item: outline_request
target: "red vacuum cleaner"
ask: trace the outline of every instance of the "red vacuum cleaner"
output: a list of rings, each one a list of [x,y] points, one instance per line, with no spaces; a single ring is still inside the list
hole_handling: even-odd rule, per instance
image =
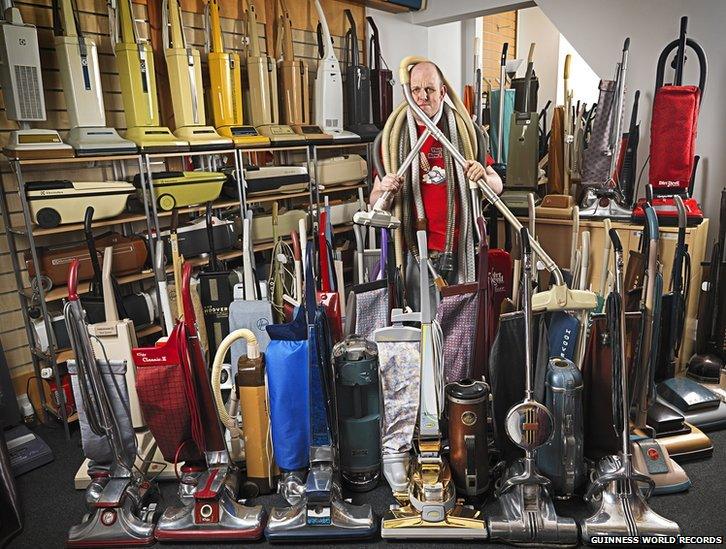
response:
[[[215,406],[208,375],[208,369],[199,342],[190,286],[192,265],[187,262],[183,267],[181,296],[183,307],[183,319],[178,321],[167,340],[149,348],[138,348],[133,350],[134,361],[137,367],[137,388],[144,415],[166,459],[185,462],[179,482],[179,505],[168,507],[157,524],[155,538],[160,541],[189,542],[247,540],[256,540],[262,537],[266,520],[266,513],[261,506],[247,506],[237,503],[241,473],[231,462]]]
[[[680,195],[686,209],[688,226],[698,225],[703,219],[703,212],[696,199],[692,197],[698,160],[695,151],[698,116],[706,82],[707,64],[705,52],[697,42],[685,36],[688,18],[684,16],[680,20],[680,36],[666,46],[659,56],[656,75],[656,85],[651,124],[649,182],[653,188],[654,197],[651,205],[657,214],[660,225],[678,225],[678,211],[674,197]],[[682,85],[687,46],[695,53],[699,64],[699,85]],[[675,70],[672,84],[663,85],[666,62],[674,49],[676,53],[671,65]],[[641,222],[645,219],[644,207],[646,199],[640,198],[632,213],[633,221]]]

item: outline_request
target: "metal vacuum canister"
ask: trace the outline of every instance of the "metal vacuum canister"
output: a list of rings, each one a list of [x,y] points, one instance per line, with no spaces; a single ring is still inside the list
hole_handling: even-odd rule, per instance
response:
[[[489,393],[489,387],[485,382],[466,379],[459,382],[449,384],[446,388],[447,413],[449,425],[450,463],[457,491],[462,495],[472,497],[482,495],[489,487],[489,461],[486,432],[487,416],[487,404]]]
[[[235,380],[239,399],[242,418],[246,467],[247,471],[247,480],[257,486],[260,494],[270,494],[274,488],[274,479],[277,475],[277,469],[272,461],[272,449],[269,434],[269,406],[265,384],[265,374],[264,355],[251,359],[244,355],[238,359],[238,368]]]
[[[582,396],[583,390],[582,376],[578,368],[569,360],[561,358],[551,358],[547,368],[545,403],[554,420],[554,430],[552,438],[537,451],[537,466],[543,474],[552,481],[552,489],[556,496],[565,498],[573,496],[586,478],[586,468],[584,458],[584,428]]]
[[[380,473],[380,399],[378,369],[378,352],[375,344],[356,335],[351,335],[333,347],[333,363],[335,378],[336,410],[338,419],[341,475],[345,485],[351,490],[360,492],[372,490],[377,484]]]

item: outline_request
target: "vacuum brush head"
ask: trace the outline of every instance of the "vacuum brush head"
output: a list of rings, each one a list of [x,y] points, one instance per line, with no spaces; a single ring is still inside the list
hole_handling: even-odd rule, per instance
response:
[[[353,217],[353,221],[355,224],[377,228],[396,229],[401,225],[400,220],[388,212],[376,209],[369,211],[360,211],[355,213]]]

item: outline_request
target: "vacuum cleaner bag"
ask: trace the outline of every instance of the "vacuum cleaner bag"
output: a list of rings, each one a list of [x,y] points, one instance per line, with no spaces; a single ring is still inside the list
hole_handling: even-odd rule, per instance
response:
[[[371,339],[371,334],[377,329],[388,326],[388,320],[390,316],[389,293],[389,286],[386,278],[377,281],[356,285],[351,291],[346,308],[347,315],[354,317],[354,322],[351,326],[352,332],[366,339]]]
[[[693,170],[700,97],[699,87],[692,86],[662,86],[656,92],[652,111],[650,153],[649,182],[657,189],[672,189],[674,193],[682,192],[688,189]]]
[[[378,342],[379,370],[383,400],[383,410],[381,442],[382,455],[406,452],[411,449],[413,436],[418,414],[421,358],[419,341],[403,342]]]
[[[601,80],[599,86],[599,97],[597,105],[597,113],[594,120],[589,141],[583,152],[582,169],[582,184],[600,186],[607,182],[610,176],[610,157],[608,153],[610,145],[611,129],[613,127],[614,107],[616,91],[616,82],[612,80]]]
[[[108,362],[97,359],[97,366],[101,371],[106,390],[110,398],[112,407],[122,433],[122,442],[128,455],[135,455],[137,450],[135,433],[131,422],[128,391],[126,386],[125,377],[127,367],[125,361],[114,361]],[[80,380],[77,374],[77,366],[75,360],[70,360],[66,363],[71,376],[74,398],[77,406],[83,451],[85,456],[92,462],[89,467],[110,465],[113,459],[111,446],[106,436],[99,436],[92,432],[87,416],[80,385]]]
[[[442,330],[444,343],[443,350],[444,374],[446,384],[472,378],[475,337],[479,301],[477,291],[478,287],[477,283],[446,287],[442,289],[442,299],[437,309],[436,319]]]
[[[309,347],[305,311],[301,306],[296,317],[291,323],[270,325],[266,327],[270,340],[265,354],[267,379],[269,393],[271,430],[275,461],[281,470],[286,471],[302,469],[308,467],[310,438],[309,419]]]
[[[259,351],[265,353],[270,340],[266,327],[273,323],[272,314],[272,308],[270,302],[266,300],[251,300],[235,299],[229,306],[229,322],[230,332],[245,328],[253,332],[257,339]],[[231,345],[231,361],[233,373],[237,372],[237,364],[240,357],[247,355],[247,343],[244,338],[240,338]]]

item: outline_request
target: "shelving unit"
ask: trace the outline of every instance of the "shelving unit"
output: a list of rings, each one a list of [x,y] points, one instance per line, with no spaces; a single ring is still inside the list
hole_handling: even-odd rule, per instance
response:
[[[61,405],[57,410],[47,402],[40,373],[42,366],[51,366],[57,386],[62,385],[58,365],[74,357],[72,349],[57,349],[52,340],[52,329],[48,306],[67,297],[67,286],[58,286],[45,291],[40,279],[42,273],[38,270],[30,287],[25,286],[18,251],[18,238],[25,239],[34,264],[40,265],[37,239],[83,231],[83,223],[64,224],[54,228],[43,228],[33,224],[25,191],[28,172],[51,165],[56,169],[73,169],[82,165],[98,167],[111,165],[113,179],[125,179],[128,168],[140,173],[143,213],[124,213],[112,219],[92,221],[92,228],[122,226],[145,222],[149,237],[149,257],[151,266],[155,264],[155,242],[161,232],[160,219],[171,217],[172,211],[159,211],[155,200],[149,200],[153,195],[153,168],[155,163],[192,157],[199,157],[202,168],[217,170],[219,155],[228,155],[238,183],[238,198],[219,198],[211,204],[214,210],[238,209],[243,217],[250,202],[257,204],[308,197],[308,206],[314,229],[319,219],[320,196],[354,191],[368,186],[371,181],[320,189],[315,176],[318,150],[342,150],[364,148],[370,154],[370,143],[315,145],[237,149],[161,154],[148,154],[24,160],[6,159],[17,182],[17,193],[21,205],[23,224],[10,225],[9,209],[5,192],[0,201],[0,211],[6,224],[6,236],[12,261],[26,334],[30,347],[37,391],[44,411],[57,417],[63,421],[66,437],[70,436],[68,424],[78,418],[76,413],[66,418],[65,406]],[[245,155],[255,155],[261,153],[273,153],[288,161],[292,153],[304,154],[310,178],[308,191],[254,196],[247,200],[243,166]],[[42,351],[36,346],[34,329],[28,311],[36,294],[49,342],[48,350]],[[148,268],[139,272],[117,277],[118,284],[123,285],[155,279],[154,270]],[[137,331],[137,337],[141,338],[163,333],[164,320],[160,318],[156,323]],[[178,214],[199,214],[205,211],[205,204],[177,208]],[[241,257],[243,253],[239,248],[218,253],[219,260],[229,260]],[[272,250],[273,242],[258,242],[252,246],[256,253]],[[186,260],[196,268],[208,264],[209,257],[201,256]],[[334,234],[349,232],[353,226],[351,222],[334,227]],[[78,294],[90,292],[90,281],[79,283]],[[173,267],[167,266],[166,273],[171,275]]]

